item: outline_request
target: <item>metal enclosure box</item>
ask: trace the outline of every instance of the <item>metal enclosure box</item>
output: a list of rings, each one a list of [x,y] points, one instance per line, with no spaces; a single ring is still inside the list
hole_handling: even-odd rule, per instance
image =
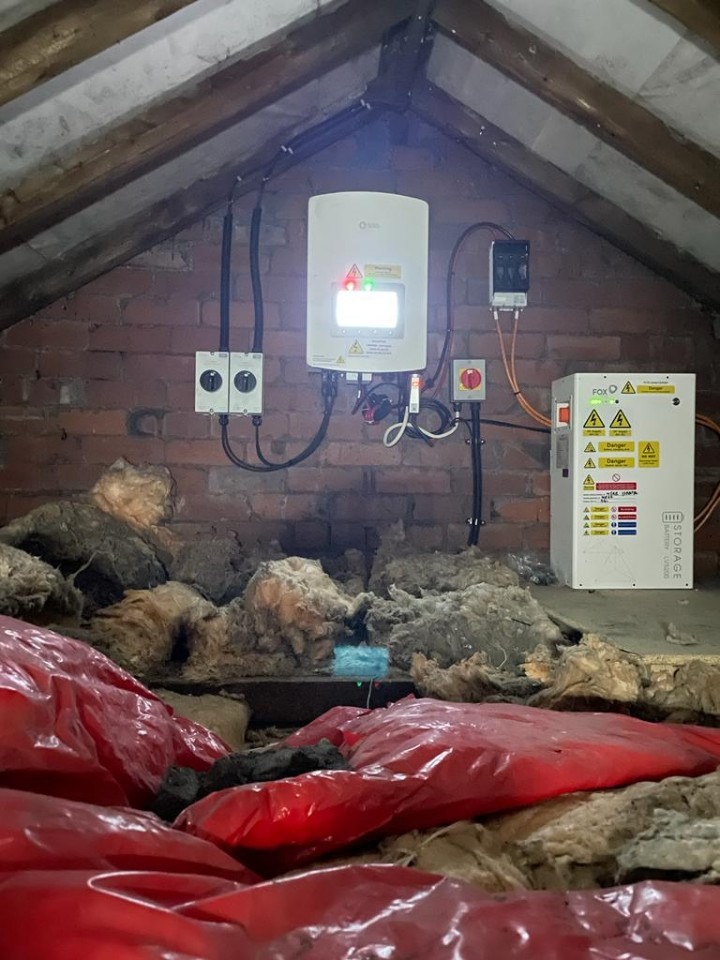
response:
[[[229,407],[229,354],[216,352],[196,352],[195,392],[195,411],[199,413],[216,414],[227,414]]]
[[[386,373],[423,370],[427,357],[428,204],[421,200],[390,194],[366,192],[346,192],[310,197],[308,212],[307,342],[307,364],[313,368],[352,373]]]
[[[551,564],[560,582],[578,589],[691,588],[693,584],[693,559],[695,374],[608,374],[582,373],[556,381],[552,388],[551,486]]]

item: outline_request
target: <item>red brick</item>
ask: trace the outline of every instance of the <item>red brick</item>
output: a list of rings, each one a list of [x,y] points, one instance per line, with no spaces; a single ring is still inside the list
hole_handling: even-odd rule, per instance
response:
[[[40,376],[47,377],[87,378],[115,380],[120,378],[121,360],[119,353],[90,351],[71,353],[55,351],[40,354],[37,365]]]
[[[382,496],[355,494],[340,494],[337,499],[334,506],[333,517],[341,521],[351,521],[361,517],[364,521],[383,521],[392,522],[403,519],[409,518],[412,501],[411,497],[404,495],[393,495],[387,494]]]
[[[123,377],[125,381],[137,380],[141,381],[159,379],[167,381],[183,381],[194,384],[195,374],[195,355],[177,356],[165,356],[160,363],[156,356],[132,355],[126,357],[123,364]]]
[[[214,465],[222,465],[227,463],[228,461],[220,443],[216,440],[206,439],[196,440],[168,440],[165,446],[165,457],[168,465],[176,464],[185,465],[197,464]],[[238,448],[237,452],[240,457],[244,456],[243,446],[232,440],[233,448]]]
[[[548,356],[552,358],[566,358],[572,360],[590,360],[594,361],[617,360],[621,358],[621,339],[617,336],[597,337],[548,335],[547,340],[547,348]]]
[[[523,528],[523,544],[524,550],[533,555],[539,555],[548,562],[548,556],[550,545],[550,532],[549,523],[546,522],[542,523],[537,523]]]
[[[149,271],[140,268],[124,267],[119,267],[91,281],[83,288],[83,292],[94,295],[123,298],[136,296],[150,291],[153,284],[153,274]]]
[[[65,350],[84,350],[88,344],[88,324],[66,320],[51,320],[29,319],[15,325],[5,332],[5,343],[11,347],[30,347],[46,350],[58,349]]]
[[[299,519],[318,516],[320,498],[316,496],[307,494],[263,493],[254,493],[250,498],[250,504],[253,514],[256,518],[274,520]]]
[[[101,409],[119,409],[139,407],[164,408],[167,402],[167,389],[164,383],[158,380],[142,382],[123,382],[119,380],[85,380],[85,395],[87,407]],[[185,391],[190,397],[189,403],[193,403],[192,388],[185,387]]]
[[[295,523],[295,534],[296,552],[301,554],[312,553],[326,550],[330,544],[330,528],[329,523],[315,520],[308,520]]]
[[[170,301],[168,307],[169,311],[174,303],[181,309],[184,302],[204,301],[210,299],[218,299],[220,294],[220,272],[219,263],[215,269],[194,270],[189,273],[176,273],[166,272],[156,274],[153,289],[154,298]]]
[[[442,495],[451,493],[450,478],[450,473],[445,470],[417,469],[404,469],[400,471],[379,471],[376,476],[375,485],[378,494],[433,494]]]
[[[331,442],[321,449],[323,462],[331,466],[398,466],[401,461],[400,445],[387,449],[381,442],[365,446],[336,442]]]
[[[411,515],[414,522],[442,524],[448,522],[464,522],[467,518],[469,508],[457,496],[449,497],[442,497],[418,494],[412,496],[412,510]],[[398,520],[402,514],[398,514]]]
[[[192,299],[179,297],[168,300],[148,297],[136,297],[125,304],[122,313],[122,324],[127,327],[143,327],[168,326],[173,327],[198,325],[200,317],[200,307],[197,301]],[[140,344],[142,334],[138,334]]]
[[[294,493],[323,493],[345,491],[356,491],[362,487],[363,472],[360,468],[319,467],[310,465],[295,467],[288,471],[288,489]],[[312,464],[313,460],[307,463]]]
[[[107,467],[121,456],[134,463],[153,463],[160,464],[164,463],[164,445],[162,440],[154,437],[138,437],[94,436],[88,435],[81,438],[82,458],[88,463],[98,464]]]
[[[126,434],[127,413],[123,410],[83,411],[76,410],[65,412],[60,412],[57,417],[58,429],[64,429],[68,434],[110,436],[121,436]]]
[[[219,337],[218,330],[210,328],[190,327],[178,327],[171,330],[171,342],[169,352],[173,354],[186,355],[194,355],[196,351],[217,351],[219,347]]]
[[[180,522],[186,519],[198,522],[218,524],[218,529],[225,533],[230,524],[236,524],[250,519],[251,515],[248,498],[236,497],[211,497],[207,495],[189,495],[182,498],[178,506],[177,518]]]
[[[644,334],[656,332],[657,328],[657,314],[653,311],[628,307],[624,308],[589,310],[589,328],[592,332],[604,335],[613,334]]]
[[[171,337],[176,331],[169,327],[148,327],[140,331],[127,326],[100,325],[90,330],[89,339],[89,346],[92,351],[107,351],[149,353],[167,353],[170,349]]]
[[[546,523],[549,518],[549,498],[536,497],[531,499],[517,499],[497,501],[493,502],[493,513],[505,522],[518,523],[537,522]]]
[[[4,377],[8,375],[13,376],[34,375],[37,367],[36,359],[37,355],[35,349],[25,348],[14,348],[3,345],[0,351],[0,376]]]
[[[165,413],[162,423],[162,434],[167,439],[208,439],[210,430],[209,419],[205,416],[191,412],[178,411]]]

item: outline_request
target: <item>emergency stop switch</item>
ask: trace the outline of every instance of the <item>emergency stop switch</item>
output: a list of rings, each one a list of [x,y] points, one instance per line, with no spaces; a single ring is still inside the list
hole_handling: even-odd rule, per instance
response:
[[[452,367],[452,394],[451,398],[453,403],[475,402],[484,400],[486,396],[485,377],[485,360],[469,359],[467,360],[453,360]]]
[[[570,404],[568,403],[556,403],[556,426],[570,426],[571,421]]]

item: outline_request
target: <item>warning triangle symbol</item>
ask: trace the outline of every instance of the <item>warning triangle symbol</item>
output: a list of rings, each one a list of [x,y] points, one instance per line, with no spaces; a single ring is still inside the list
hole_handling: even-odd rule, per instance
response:
[[[364,354],[364,350],[361,344],[356,340],[349,349],[348,352],[349,355],[358,356]]]
[[[594,487],[595,485],[593,478],[589,475],[585,477],[584,486],[589,487]]]
[[[596,410],[592,410],[584,424],[584,428],[604,428],[605,425],[602,419]]]
[[[644,447],[642,451],[643,455],[650,456],[655,455],[657,452],[653,443],[647,442]]]
[[[589,536],[589,531],[587,530],[584,531],[584,536]]]
[[[336,363],[336,364],[341,365],[345,365],[346,361],[342,355],[337,358]]]
[[[631,425],[623,411],[620,409],[610,424],[610,428],[621,429],[630,429]]]
[[[584,510],[584,513],[587,514],[591,511],[590,510],[587,506]]]
[[[588,442],[588,443],[584,449],[584,452],[589,453],[591,453],[596,452],[596,448],[592,442]]]
[[[584,529],[589,529],[589,523],[586,522],[584,525]]]
[[[592,458],[588,458],[584,466],[585,469],[596,469],[596,467],[595,463]]]
[[[627,381],[621,392],[623,394],[637,394],[635,389],[630,381]]]
[[[358,280],[362,279],[363,275],[359,268],[357,264],[353,264],[351,268],[346,275],[346,279]]]

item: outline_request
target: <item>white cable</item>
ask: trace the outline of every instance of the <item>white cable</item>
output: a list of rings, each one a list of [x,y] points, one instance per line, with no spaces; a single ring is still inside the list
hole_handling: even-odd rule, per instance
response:
[[[460,421],[456,420],[451,428],[443,433],[437,434],[430,432],[419,426],[417,428],[424,436],[430,439],[439,440],[452,436],[457,431]]]
[[[408,425],[410,413],[409,406],[406,406],[404,415],[401,421],[391,425],[385,432],[383,439],[384,445],[389,448],[395,446],[403,437]],[[398,434],[392,439],[390,439],[391,435],[396,432]]]

